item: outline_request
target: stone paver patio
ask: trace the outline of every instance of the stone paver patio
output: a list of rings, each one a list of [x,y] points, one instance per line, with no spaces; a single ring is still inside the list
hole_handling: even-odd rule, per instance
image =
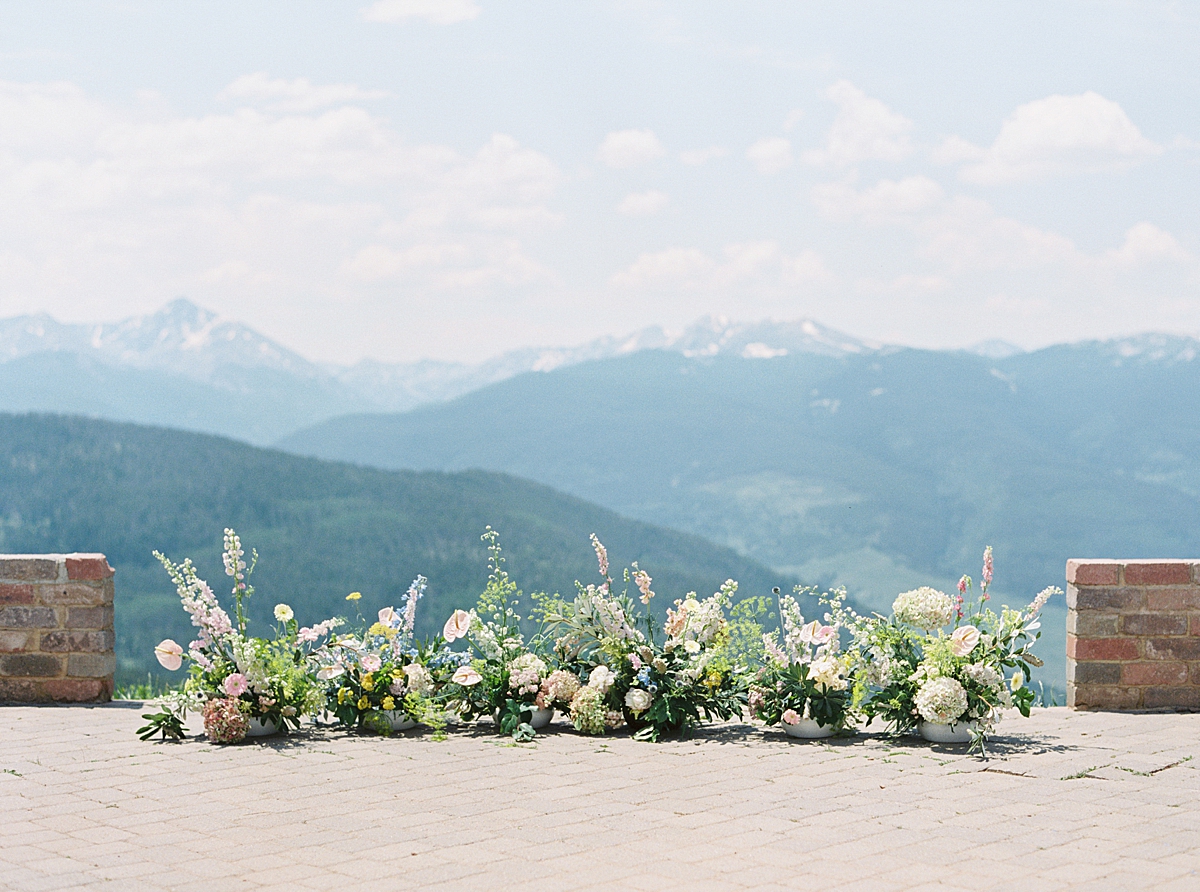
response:
[[[321,731],[221,748],[191,737],[181,744],[141,743],[134,735],[142,709],[116,704],[101,707],[0,707],[0,887],[6,890],[95,889],[131,890],[513,888],[565,890],[780,889],[1016,889],[1200,890],[1200,734],[1200,715],[1077,713],[1061,708],[1038,710],[1031,719],[1007,718],[986,762],[953,748],[863,734],[848,740],[790,743],[779,731],[738,724],[714,726],[690,741],[646,745],[626,737],[584,738],[558,723],[530,744],[515,745],[480,728],[454,728],[443,742],[416,731],[386,739]]]

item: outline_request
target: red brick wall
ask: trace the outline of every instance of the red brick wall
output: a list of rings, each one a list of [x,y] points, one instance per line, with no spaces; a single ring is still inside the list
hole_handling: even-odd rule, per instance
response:
[[[47,555],[0,555],[0,702],[88,702],[108,700],[112,695],[115,664],[113,620],[113,571],[103,554],[51,554]]]
[[[1077,709],[1200,709],[1200,562],[1185,560],[1072,560],[1067,562],[1067,661],[1068,705]]]

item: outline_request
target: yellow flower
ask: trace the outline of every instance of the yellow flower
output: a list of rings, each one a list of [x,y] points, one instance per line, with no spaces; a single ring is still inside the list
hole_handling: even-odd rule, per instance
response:
[[[346,600],[351,601],[355,601],[360,600],[362,596],[360,592],[353,592],[346,596]]]
[[[398,634],[398,630],[377,622],[369,628],[368,633],[374,636],[383,636],[390,640]]]
[[[373,691],[374,687],[373,673],[366,673],[362,678],[361,684],[363,689],[367,691]]]
[[[392,711],[395,707],[395,702],[393,697],[389,695],[390,696],[385,696],[382,702],[382,708],[386,711]]]
[[[344,687],[340,687],[337,693],[337,697],[339,705],[344,704],[351,695],[350,690]]]
[[[360,710],[364,710],[368,708],[370,704],[367,696],[364,695],[360,697],[357,703],[357,708]]]

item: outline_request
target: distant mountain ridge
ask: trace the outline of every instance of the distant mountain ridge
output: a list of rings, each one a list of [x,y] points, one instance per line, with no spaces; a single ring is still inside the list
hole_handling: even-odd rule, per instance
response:
[[[0,319],[0,410],[80,413],[222,434],[265,445],[293,431],[343,413],[406,410],[425,404],[441,402],[527,372],[545,372],[579,363],[657,349],[698,357],[734,354],[747,358],[768,359],[798,353],[825,355],[861,354],[881,347],[810,321],[740,323],[709,316],[676,333],[652,326],[623,336],[606,336],[575,347],[520,348],[474,364],[421,360],[409,363],[389,363],[365,359],[349,367],[314,363],[238,321],[227,320],[181,297],[153,313],[110,323],[62,323],[45,314]]]

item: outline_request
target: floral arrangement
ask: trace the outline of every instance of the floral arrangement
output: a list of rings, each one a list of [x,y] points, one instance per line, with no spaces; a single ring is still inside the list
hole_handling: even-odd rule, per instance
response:
[[[414,637],[417,604],[427,588],[427,578],[418,575],[404,595],[400,612],[389,606],[379,610],[377,620],[362,633],[342,635],[332,640],[316,657],[318,679],[327,683],[328,710],[344,725],[386,734],[409,723],[420,721],[440,728],[444,720],[436,701],[437,692],[460,662],[443,641],[419,642]],[[356,602],[362,595],[354,591],[346,599]]]
[[[276,605],[274,614],[278,624],[274,639],[248,637],[244,601],[254,593],[247,580],[257,564],[257,552],[247,566],[239,536],[231,529],[225,529],[223,557],[226,573],[233,578],[234,619],[221,607],[210,586],[198,576],[190,558],[177,565],[159,552],[154,553],[174,582],[182,604],[199,633],[186,650],[169,638],[154,648],[159,663],[168,670],[178,670],[187,659],[190,675],[180,695],[174,698],[151,725],[167,734],[166,727],[179,728],[188,708],[202,704],[206,733],[215,742],[232,743],[246,736],[251,718],[282,729],[298,727],[301,715],[320,709],[324,696],[308,667],[308,646],[330,632],[332,625],[300,629],[288,604]]]
[[[531,723],[534,711],[560,704],[565,682],[560,676],[551,684],[551,672],[546,662],[525,644],[519,611],[522,594],[505,569],[498,533],[489,526],[481,538],[487,543],[489,576],[484,590],[472,610],[456,610],[445,623],[443,637],[447,643],[464,639],[469,649],[454,656],[461,662],[444,687],[442,699],[452,711],[468,722],[486,714],[494,718],[500,732],[522,740],[531,739],[535,733]]]
[[[883,717],[893,734],[914,731],[922,722],[953,727],[965,722],[971,732],[971,748],[981,750],[1004,708],[1015,707],[1026,717],[1036,697],[1028,683],[1034,668],[1043,664],[1030,650],[1040,635],[1040,613],[1050,597],[1062,591],[1055,587],[1045,588],[1023,612],[1003,607],[998,614],[986,606],[993,573],[992,548],[985,549],[980,599],[969,605],[965,598],[973,583],[969,576],[961,577],[956,598],[926,586],[897,596],[890,617],[863,618],[837,611],[853,632],[859,684],[857,694],[869,719]]]
[[[573,695],[569,709],[574,726],[583,733],[600,734],[628,723],[637,739],[651,740],[688,734],[703,720],[728,719],[741,714],[745,704],[745,668],[733,665],[725,610],[731,606],[737,583],[729,579],[716,594],[701,600],[692,592],[668,609],[661,644],[657,642],[651,616],[639,612],[629,592],[631,582],[637,588],[643,608],[653,599],[652,578],[635,563],[623,573],[625,588],[615,595],[605,547],[593,533],[592,540],[603,581],[598,585],[577,583],[577,595],[571,604],[559,599],[548,599],[542,609],[544,626],[555,636],[554,651],[559,663],[586,682]]]
[[[809,720],[836,733],[845,729],[853,716],[849,678],[851,657],[840,653],[842,604],[846,596],[844,589],[822,596],[832,609],[825,624],[815,619],[806,623],[796,597],[790,595],[779,597],[780,630],[762,635],[767,662],[756,674],[749,691],[748,703],[751,713],[770,725],[782,724],[794,726]],[[817,591],[797,585],[796,595]]]

